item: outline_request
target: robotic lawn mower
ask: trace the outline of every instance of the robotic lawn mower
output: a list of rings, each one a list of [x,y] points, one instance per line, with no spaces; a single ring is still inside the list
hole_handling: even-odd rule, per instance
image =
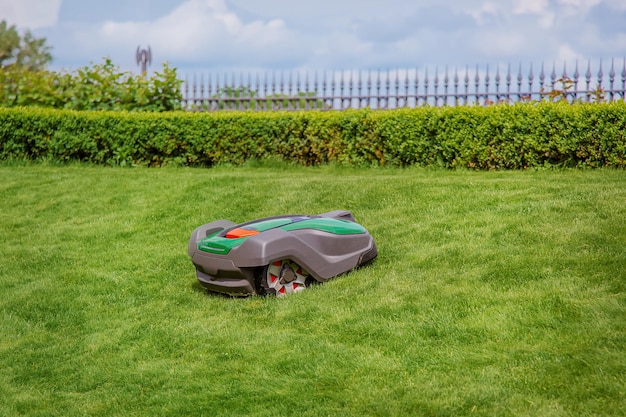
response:
[[[201,226],[194,230],[189,241],[188,252],[195,267],[198,280],[209,291],[239,296],[255,294],[273,294],[279,296],[303,290],[314,282],[324,282],[338,275],[361,266],[377,257],[377,250],[374,240],[364,227],[356,223],[351,211],[337,210],[317,215],[291,215],[270,217],[239,224],[226,220],[218,220]]]

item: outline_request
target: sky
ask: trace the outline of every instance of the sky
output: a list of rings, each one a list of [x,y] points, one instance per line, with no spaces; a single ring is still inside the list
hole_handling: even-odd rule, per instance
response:
[[[467,67],[550,63],[568,63],[615,59],[621,69],[626,52],[626,0],[236,0],[0,0],[0,19],[48,40],[54,60],[50,69],[72,70],[93,63],[101,63],[106,56],[125,71],[139,71],[135,58],[136,48],[151,48],[153,59],[150,69],[157,72],[165,61],[178,70],[179,75],[200,72],[236,71],[367,70],[380,68]]]

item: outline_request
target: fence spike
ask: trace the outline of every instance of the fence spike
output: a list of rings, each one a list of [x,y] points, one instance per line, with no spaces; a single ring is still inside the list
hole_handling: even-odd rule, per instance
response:
[[[404,103],[404,107],[408,107],[409,95],[409,82],[410,84],[409,77],[409,71],[407,70],[405,70],[405,92]]]
[[[428,71],[428,67],[425,67],[424,82],[424,104],[426,104],[428,100],[428,88],[429,82]]]
[[[623,60],[623,66],[621,74],[622,86],[622,90],[621,94],[624,101],[626,101],[626,57],[624,57]]]
[[[459,100],[458,91],[459,83],[458,68],[455,64],[455,71],[453,80],[454,88],[454,94],[455,104],[458,104]]]
[[[415,99],[415,107],[419,107],[419,71],[417,65],[414,69],[414,82],[413,87]]]
[[[600,89],[603,83],[603,77],[604,75],[602,67],[602,59],[600,59],[599,70],[598,69],[597,80],[597,87]]]
[[[500,97],[501,97],[499,88],[500,84],[501,78],[499,71],[499,64],[497,64],[496,70],[495,85],[496,89],[495,94],[496,103],[500,101]]]
[[[573,92],[573,97],[574,101],[578,99],[578,87],[579,77],[578,60],[576,60],[575,63],[575,70],[573,76],[573,81],[574,85]]]
[[[505,78],[506,89],[505,98],[507,104],[510,96],[511,74],[511,67],[509,62],[507,65],[507,72]]]
[[[464,80],[464,104],[467,104],[468,102],[468,95],[470,78],[469,75],[469,67],[466,63],[466,66]]]
[[[485,84],[485,103],[488,103],[489,99],[488,100],[489,94],[489,89],[490,79],[489,70],[489,66],[487,63],[486,68],[486,73],[484,78]]]
[[[522,71],[522,65],[520,61],[518,68],[518,73],[516,78],[518,87],[517,92],[517,96],[519,101],[523,100],[522,93],[522,84],[523,80]]]
[[[501,77],[499,71],[499,64],[497,64],[496,70],[495,83],[496,87],[496,91],[498,91],[499,83],[500,85]]]
[[[443,81],[444,88],[444,92],[443,101],[444,105],[447,105],[447,99],[448,83],[449,79],[448,74],[448,68],[449,67],[445,66]]]

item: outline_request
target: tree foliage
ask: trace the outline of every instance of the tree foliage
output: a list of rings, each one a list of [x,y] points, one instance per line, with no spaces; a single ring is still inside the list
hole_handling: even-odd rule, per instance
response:
[[[37,107],[60,108],[76,110],[116,110],[139,111],[169,111],[179,109],[182,97],[180,90],[181,81],[177,77],[175,68],[171,68],[165,63],[161,72],[157,72],[148,79],[128,72],[123,72],[107,58],[102,64],[94,64],[80,68],[72,73],[48,71],[26,71],[17,67],[0,68],[0,107],[32,106]]]
[[[4,20],[0,22],[0,67],[6,67],[13,66],[30,70],[39,70],[44,68],[48,63],[52,61],[51,47],[46,44],[46,39],[36,37],[27,29],[21,37],[14,25],[9,26],[7,22]]]

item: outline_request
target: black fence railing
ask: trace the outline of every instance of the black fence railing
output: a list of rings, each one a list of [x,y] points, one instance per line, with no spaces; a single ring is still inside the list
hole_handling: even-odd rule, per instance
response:
[[[569,74],[566,61],[558,70],[555,62],[547,70],[543,63],[536,69],[531,63],[526,69],[520,64],[516,69],[510,66],[490,68],[490,66],[449,70],[407,69],[355,71],[292,72],[214,74],[186,77],[182,86],[183,108],[192,111],[247,110],[258,111],[295,110],[339,110],[368,107],[374,109],[428,106],[481,105],[539,100],[560,100],[588,102],[626,100],[626,59],[611,59],[608,65],[603,61],[569,64],[573,71]]]

